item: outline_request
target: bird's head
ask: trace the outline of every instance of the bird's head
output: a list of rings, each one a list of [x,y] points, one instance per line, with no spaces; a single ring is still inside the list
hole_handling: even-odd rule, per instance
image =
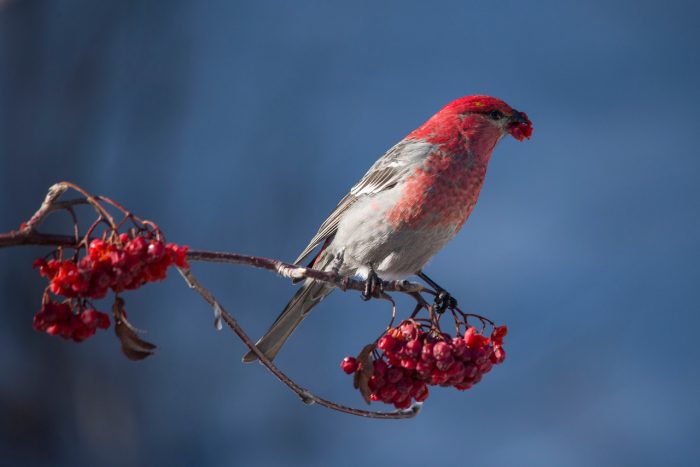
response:
[[[532,131],[532,124],[525,113],[517,111],[501,100],[490,96],[475,95],[460,98],[450,103],[441,110],[438,114],[445,113],[445,116],[452,115],[456,115],[463,120],[470,120],[479,119],[480,123],[490,125],[499,129],[503,135],[509,134],[519,141],[531,137]]]
[[[532,124],[525,113],[517,111],[501,100],[490,96],[476,95],[462,97],[449,103],[424,124],[412,133],[408,137],[424,139],[452,150],[458,151],[467,145],[473,150],[481,150],[489,154],[499,139],[508,134],[520,141],[530,137],[532,133]]]

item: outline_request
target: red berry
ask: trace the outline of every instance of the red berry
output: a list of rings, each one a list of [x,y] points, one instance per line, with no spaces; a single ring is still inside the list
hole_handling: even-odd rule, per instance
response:
[[[176,266],[183,268],[189,267],[187,259],[188,246],[180,246],[173,243],[169,243],[166,247],[170,255],[172,260]]]
[[[411,395],[417,402],[421,402],[428,398],[429,392],[427,385],[421,382],[414,385],[411,391]]]
[[[430,384],[435,385],[440,385],[445,383],[449,378],[446,373],[446,372],[440,370],[436,368],[432,371],[431,375]]]
[[[480,373],[485,374],[492,370],[493,364],[491,360],[487,360],[487,361],[481,364],[478,368]]]
[[[388,361],[390,366],[396,367],[400,367],[401,363],[401,359],[398,356],[391,354],[389,355],[388,356]]]
[[[465,371],[464,369],[465,379],[473,378],[477,375],[478,371],[478,367],[474,364],[470,363],[465,365]]]
[[[416,365],[415,369],[417,373],[421,378],[425,378],[429,377],[434,367],[434,363],[430,362],[419,361]]]
[[[82,326],[74,330],[72,334],[72,339],[76,342],[81,342],[94,335],[96,329]]]
[[[490,359],[490,349],[486,347],[476,348],[471,350],[472,361],[477,365],[479,365]]]
[[[455,385],[455,388],[461,391],[467,390],[471,388],[473,385],[473,384],[468,382],[464,382]]]
[[[395,384],[400,380],[401,380],[403,376],[403,372],[398,368],[396,367],[392,367],[390,368],[389,368],[386,375],[386,379],[387,379],[389,383]]]
[[[481,334],[477,333],[475,328],[471,327],[466,331],[464,339],[468,347],[473,348],[480,348],[486,346],[490,341],[489,339]]]
[[[127,254],[136,257],[141,257],[145,254],[148,247],[147,241],[142,237],[137,237],[128,242],[124,249]]]
[[[80,319],[85,326],[92,328],[96,328],[101,320],[101,314],[99,311],[92,309],[88,309],[81,313],[79,316]]]
[[[504,325],[502,326],[495,327],[492,333],[491,338],[495,345],[502,345],[503,341],[503,339],[507,334],[508,330],[506,326]]]
[[[382,401],[388,403],[392,402],[397,393],[396,387],[392,384],[388,384],[381,388],[378,393]]]
[[[418,332],[415,324],[409,321],[405,321],[400,327],[400,330],[403,336],[406,341],[417,338]]]
[[[433,350],[433,355],[435,359],[439,361],[444,360],[449,360],[452,356],[452,352],[448,343],[443,341],[439,341],[434,345]]]
[[[100,320],[100,321],[97,326],[98,328],[103,329],[108,329],[110,326],[110,319],[108,315],[104,313],[101,313]]]
[[[505,350],[500,346],[496,345],[493,350],[493,354],[491,356],[491,361],[495,364],[499,364],[503,362],[505,360],[506,354]]]
[[[396,383],[396,388],[399,393],[404,394],[408,394],[412,388],[413,384],[411,380],[408,378],[403,378]]]
[[[446,371],[447,374],[450,379],[463,379],[465,372],[465,367],[463,363],[459,361],[455,361]]]
[[[436,368],[440,369],[441,370],[446,371],[455,363],[455,359],[450,354],[449,357],[446,359],[441,360],[437,360],[435,363]]]
[[[413,339],[408,341],[405,346],[405,350],[408,355],[413,358],[417,358],[421,355],[423,344],[417,339]]]
[[[421,359],[426,362],[429,362],[433,360],[433,353],[434,343],[430,342],[425,342],[423,345],[421,353]]]
[[[376,375],[372,375],[369,379],[368,383],[369,387],[371,390],[375,390],[380,388],[384,386],[386,383],[385,379]]]
[[[411,405],[411,398],[409,394],[403,394],[403,395],[399,393],[394,399],[394,404],[395,408],[400,409],[406,409],[410,407]]]
[[[88,256],[93,260],[98,260],[102,255],[105,249],[106,245],[104,241],[100,239],[95,239],[90,242],[88,249]]]
[[[416,368],[416,360],[409,358],[405,358],[401,360],[401,367],[406,368],[404,369],[412,370]]]
[[[386,334],[380,338],[376,346],[385,353],[389,353],[393,351],[396,345],[396,340],[390,334]]]
[[[358,368],[358,364],[356,358],[347,356],[343,359],[340,365],[342,369],[346,374],[350,374],[354,373],[357,369]]]
[[[453,355],[456,359],[461,360],[468,354],[468,348],[463,338],[456,336],[451,340],[452,347],[452,351]]]
[[[164,244],[160,241],[152,241],[147,248],[147,261],[150,263],[158,262],[162,259],[165,253],[165,248]]]
[[[383,360],[381,359],[377,359],[379,360],[374,360],[373,365],[374,371],[374,375],[379,376],[377,377],[383,378],[386,374],[388,367],[387,363]]]

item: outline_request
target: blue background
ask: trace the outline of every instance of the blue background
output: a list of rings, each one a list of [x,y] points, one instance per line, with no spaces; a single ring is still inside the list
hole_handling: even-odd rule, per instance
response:
[[[464,307],[509,325],[508,359],[471,391],[434,390],[418,418],[408,421],[368,421],[303,404],[260,366],[239,364],[245,347],[227,331],[215,332],[210,309],[176,276],[125,296],[131,320],[159,345],[158,355],[139,364],[123,359],[111,331],[78,345],[33,332],[30,324],[44,286],[30,262],[47,250],[33,247],[0,251],[0,459],[12,465],[422,465],[543,466],[698,465],[700,461],[700,371],[698,367],[700,164],[697,143],[700,103],[699,2],[606,1],[296,2],[0,1],[0,231],[15,228],[35,210],[50,184],[65,178],[121,201],[144,217],[156,220],[172,240],[199,248],[227,250],[293,260],[343,194],[378,156],[452,99],[471,93],[497,95],[531,117],[535,129],[532,141],[504,140],[495,151],[479,204],[460,235],[425,270],[456,295]],[[357,294],[336,293],[323,303],[290,340],[277,363],[292,376],[324,397],[359,406],[362,402],[337,363],[375,337],[389,319],[386,303],[363,303]],[[195,271],[255,338],[268,327],[295,288],[271,273],[233,266],[196,264]]]

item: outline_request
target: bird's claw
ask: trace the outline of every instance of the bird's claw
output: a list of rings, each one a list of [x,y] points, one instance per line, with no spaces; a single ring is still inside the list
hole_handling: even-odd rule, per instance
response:
[[[433,308],[438,314],[442,314],[448,309],[453,309],[457,307],[457,300],[453,297],[445,290],[440,290],[435,297]]]
[[[361,295],[363,300],[366,301],[370,299],[375,295],[377,291],[383,292],[383,282],[372,268],[369,273],[365,282],[365,287]]]

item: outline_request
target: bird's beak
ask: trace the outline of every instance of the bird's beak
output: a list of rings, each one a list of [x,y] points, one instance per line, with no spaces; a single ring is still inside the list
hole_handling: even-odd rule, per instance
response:
[[[513,110],[508,127],[508,131],[513,137],[519,141],[530,138],[532,133],[532,123],[524,112]]]
[[[513,113],[510,118],[513,123],[524,123],[528,122],[527,116],[525,114],[518,111],[514,110]]]

